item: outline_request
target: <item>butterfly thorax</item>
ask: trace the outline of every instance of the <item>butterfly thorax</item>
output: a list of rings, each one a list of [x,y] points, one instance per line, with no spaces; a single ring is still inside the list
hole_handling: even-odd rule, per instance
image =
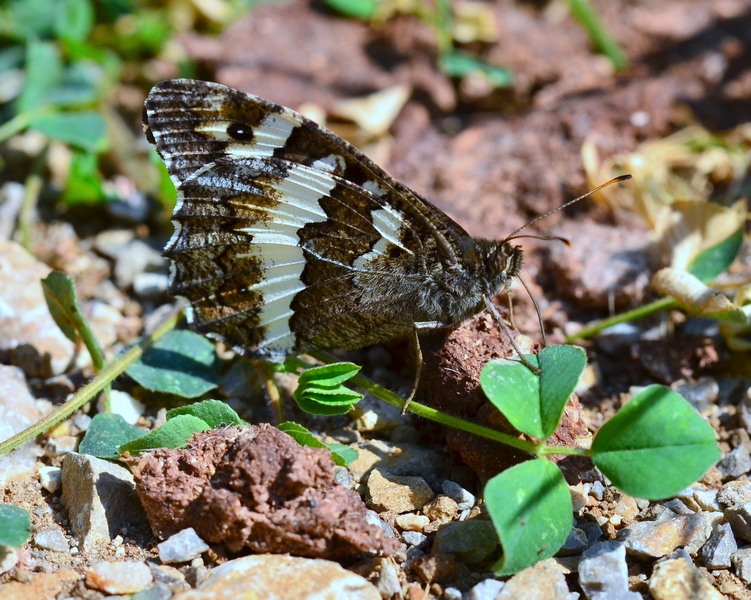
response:
[[[448,324],[458,324],[480,312],[484,306],[484,297],[492,298],[508,285],[511,279],[520,272],[522,260],[522,249],[505,241],[499,242],[467,237],[461,243],[462,255],[458,263],[444,267],[435,287],[427,290],[422,298],[426,311],[431,313],[431,319]]]

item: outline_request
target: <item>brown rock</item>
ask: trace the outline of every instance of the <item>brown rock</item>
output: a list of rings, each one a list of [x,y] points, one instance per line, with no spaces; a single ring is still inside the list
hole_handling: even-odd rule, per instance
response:
[[[725,597],[716,590],[694,565],[685,558],[662,561],[655,565],[649,585],[650,592],[655,600],[721,600]]]
[[[16,581],[0,585],[0,597],[4,600],[54,599],[61,595],[65,596],[70,593],[74,585],[81,577],[75,570],[64,568],[52,573],[35,574],[30,581]]]
[[[229,427],[196,434],[188,443],[186,449],[159,449],[133,460],[137,490],[155,534],[163,539],[187,527],[193,527],[200,537],[209,543],[223,543],[231,552],[288,553],[296,555],[347,560],[362,552],[379,551],[388,554],[395,552],[400,544],[394,539],[387,538],[381,529],[366,522],[367,510],[358,494],[334,482],[334,466],[328,451],[301,446],[290,437],[269,424],[247,427]]]
[[[563,572],[563,568],[553,559],[547,559],[518,573],[508,581],[498,596],[498,600],[512,600],[524,598],[526,600],[566,600],[569,596],[569,590]]]
[[[88,552],[99,546],[107,546],[118,533],[127,528],[133,536],[144,531],[148,536],[148,527],[144,513],[138,501],[132,474],[121,465],[85,454],[67,453],[62,461],[62,495],[61,499],[67,510],[72,529],[82,549]]]
[[[433,521],[437,521],[441,523],[447,523],[453,520],[458,511],[458,504],[454,500],[447,496],[443,495],[439,495],[434,500],[423,507],[423,513]]]
[[[376,511],[390,511],[398,513],[403,513],[420,509],[434,497],[432,490],[422,478],[418,477],[396,476],[384,473],[375,468],[371,473],[366,484],[368,505]]]
[[[421,339],[424,361],[421,377],[422,402],[438,410],[503,432],[521,436],[486,398],[479,385],[479,377],[483,368],[490,360],[511,357],[515,353],[507,337],[488,314],[481,314],[451,332],[432,334]],[[446,435],[449,447],[456,452],[466,464],[483,476],[490,477],[505,469],[529,458],[527,454],[499,443],[451,428]],[[546,443],[553,445],[587,447],[591,444],[591,435],[582,417],[582,408],[577,398],[573,395],[566,407],[559,427]],[[575,481],[576,473],[591,468],[591,461],[575,457],[568,457],[558,462],[567,478]]]
[[[462,565],[454,555],[450,554],[442,555],[426,555],[414,562],[413,569],[420,579],[426,583],[439,582],[448,582],[457,578],[462,573]]]
[[[86,571],[86,583],[87,587],[111,594],[134,594],[146,588],[153,580],[151,571],[145,562],[101,562],[94,565]]]
[[[174,596],[174,600],[236,600],[240,598],[273,598],[277,600],[296,600],[302,598],[315,598],[321,600],[351,599],[356,600],[380,600],[381,596],[376,587],[360,576],[346,570],[334,562],[279,555],[261,555],[241,558],[226,563],[212,570],[198,588]]]
[[[713,526],[720,522],[722,518],[721,513],[698,513],[691,516],[678,515],[666,510],[667,515],[656,521],[645,521],[632,524],[621,531],[618,536],[619,540],[623,541],[629,553],[641,557],[663,557],[679,547],[683,547],[690,553],[698,551],[711,535]]]

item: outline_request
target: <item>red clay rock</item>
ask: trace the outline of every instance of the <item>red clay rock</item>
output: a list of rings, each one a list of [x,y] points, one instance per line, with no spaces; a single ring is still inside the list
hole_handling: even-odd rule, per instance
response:
[[[230,552],[286,553],[307,557],[340,560],[352,559],[362,552],[379,551],[391,555],[400,544],[366,521],[366,508],[358,494],[334,482],[332,459],[327,451],[300,446],[289,436],[268,424],[247,427],[228,427],[196,434],[183,449],[158,449],[132,461],[137,490],[155,534],[163,539],[187,527],[193,527],[200,537],[209,543],[223,543]]]

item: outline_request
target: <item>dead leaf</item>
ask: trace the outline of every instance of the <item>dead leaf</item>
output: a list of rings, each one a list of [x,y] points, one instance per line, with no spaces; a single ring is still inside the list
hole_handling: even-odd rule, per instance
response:
[[[696,277],[688,272],[673,268],[664,268],[657,272],[652,279],[652,285],[658,292],[674,298],[683,305],[690,314],[741,323],[746,323],[747,319],[744,311],[737,307],[721,292],[704,284]]]

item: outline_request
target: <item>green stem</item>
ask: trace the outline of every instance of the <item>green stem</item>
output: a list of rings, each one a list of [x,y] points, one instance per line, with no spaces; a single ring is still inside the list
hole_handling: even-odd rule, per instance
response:
[[[451,51],[453,47],[452,30],[452,16],[450,0],[436,0],[436,9],[434,18],[439,54],[445,54]]]
[[[407,410],[416,415],[450,427],[501,443],[538,456],[556,454],[587,455],[588,450],[576,448],[544,446],[520,439],[512,435],[500,432],[494,429],[455,417],[414,401],[411,401]],[[348,381],[383,401],[402,409],[407,402],[404,398],[382,387],[363,375],[357,374]],[[309,354],[324,363],[329,364],[338,362],[337,358],[325,352],[312,350]]]
[[[680,307],[678,301],[671,297],[663,297],[651,303],[612,317],[600,321],[581,330],[574,334],[570,335],[565,338],[566,343],[570,343],[576,340],[591,338],[605,329],[621,323],[633,321],[644,318],[662,310],[666,310]]]
[[[558,455],[589,456],[593,455],[591,449],[563,446],[558,446],[544,445],[539,447],[538,451],[535,453],[540,457]]]
[[[77,332],[84,344],[91,357],[93,367],[95,374],[101,372],[105,365],[105,358],[100,346],[88,322],[81,313],[76,311],[73,316]]]
[[[179,318],[179,314],[173,314],[148,337],[131,347],[99,372],[97,376],[88,384],[81,389],[68,401],[33,425],[8,439],[0,443],[0,456],[8,452],[56,425],[93,398],[103,389],[108,386],[133,363],[142,356],[144,351],[151,345],[175,327]]]
[[[588,0],[568,0],[568,5],[573,15],[598,49],[609,58],[616,70],[620,70],[628,67],[628,60],[624,51],[601,20],[596,12]]]
[[[105,358],[101,348],[89,324],[80,311],[76,310],[72,315],[78,335],[84,344],[91,357],[93,369],[95,374],[99,374],[105,367]],[[111,389],[109,385],[103,388],[101,399],[103,408],[105,413],[111,414],[111,397],[110,393]]]
[[[41,172],[45,162],[49,148],[49,144],[47,144],[35,159],[30,172],[25,181],[24,190],[24,195],[19,213],[18,224],[18,228],[21,245],[31,253],[32,251],[32,234],[38,201],[39,196],[43,187],[43,180]]]
[[[274,367],[273,363],[269,363],[264,361],[258,361],[258,368],[262,376],[267,393],[272,411],[274,422],[277,427],[280,423],[284,422],[284,412],[280,393],[278,387],[273,379]]]
[[[29,124],[33,113],[20,113],[0,126],[0,143],[24,130]]]

